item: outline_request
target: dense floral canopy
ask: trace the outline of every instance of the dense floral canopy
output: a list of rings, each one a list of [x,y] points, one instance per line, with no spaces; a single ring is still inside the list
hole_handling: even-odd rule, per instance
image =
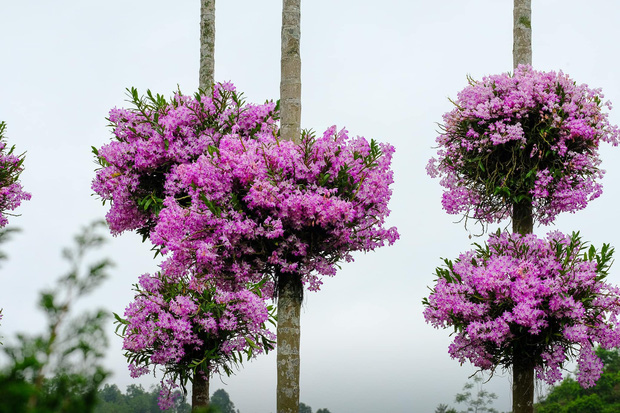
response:
[[[518,342],[527,349],[527,356],[535,361],[538,378],[552,383],[561,379],[561,368],[570,356],[577,356],[579,371],[576,378],[585,387],[591,387],[601,374],[602,364],[594,352],[595,342],[607,349],[620,346],[620,289],[605,282],[613,251],[607,244],[599,251],[583,243],[578,235],[567,236],[553,231],[544,240],[532,235],[497,233],[491,236],[485,245],[463,254],[454,262],[446,260],[446,268],[437,268],[437,279],[429,297],[424,300],[426,321],[437,328],[454,327],[456,336],[449,349],[450,355],[462,362],[469,360],[482,370],[493,369],[497,366],[511,367],[513,360],[513,343]]]
[[[535,219],[544,224],[551,223],[560,212],[573,212],[584,208],[589,201],[598,197],[603,190],[599,180],[604,173],[599,167],[598,147],[601,141],[617,145],[619,141],[619,129],[610,124],[603,107],[612,108],[608,102],[604,103],[601,91],[577,84],[563,73],[537,71],[528,66],[519,66],[512,75],[508,73],[485,77],[480,81],[470,80],[470,84],[458,94],[454,109],[444,115],[441,135],[437,139],[439,157],[431,159],[427,168],[429,175],[441,178],[441,184],[445,189],[442,202],[444,209],[450,214],[462,214],[485,223],[496,222],[510,216],[514,205],[524,203],[532,205]]]
[[[139,377],[163,365],[162,392],[159,402],[161,409],[168,409],[173,401],[174,389],[178,383],[185,389],[186,382],[191,379],[195,371],[199,374],[209,374],[213,372],[231,373],[231,367],[275,347],[275,335],[266,328],[267,321],[274,323],[273,308],[265,305],[258,284],[235,292],[224,292],[215,288],[212,282],[201,278],[187,278],[173,282],[161,273],[152,275],[143,274],[135,288],[136,293],[134,301],[127,307],[123,319],[117,315],[118,329],[123,338],[123,343],[132,377]]]
[[[350,138],[346,131],[331,127],[320,137],[304,132],[300,143],[279,140],[276,104],[253,105],[245,104],[230,83],[214,88],[213,98],[205,96],[188,97],[177,94],[169,104],[161,96],[153,97],[146,103],[134,96],[137,110],[112,110],[110,117],[116,139],[96,152],[103,167],[98,173],[92,187],[103,199],[113,202],[107,218],[113,232],[138,229],[168,256],[161,267],[168,277],[179,278],[188,272],[216,280],[220,285],[232,290],[247,282],[258,282],[266,275],[299,274],[309,289],[319,289],[321,275],[334,275],[338,261],[351,260],[351,251],[368,251],[397,240],[397,229],[384,227],[393,179],[390,163],[394,147],[361,138]]]

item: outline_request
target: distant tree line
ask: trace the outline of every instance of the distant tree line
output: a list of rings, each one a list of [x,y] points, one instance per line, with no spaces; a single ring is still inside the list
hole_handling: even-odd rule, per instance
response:
[[[133,384],[129,385],[124,393],[114,384],[105,384],[103,388],[98,391],[97,402],[95,406],[94,413],[160,413],[161,409],[158,405],[158,398],[161,386],[154,386],[147,392],[142,386]],[[173,407],[167,411],[173,413],[191,413],[191,406],[186,402],[184,397],[177,397]]]

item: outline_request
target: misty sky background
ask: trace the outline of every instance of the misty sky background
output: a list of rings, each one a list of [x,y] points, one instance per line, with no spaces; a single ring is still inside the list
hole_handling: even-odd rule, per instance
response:
[[[441,257],[454,258],[471,247],[477,227],[466,228],[441,209],[439,181],[425,175],[442,114],[452,109],[448,100],[466,86],[466,74],[476,78],[512,70],[512,0],[454,0],[430,1],[303,0],[302,5],[302,126],[321,133],[334,123],[352,133],[395,145],[394,181],[389,224],[397,226],[402,237],[394,246],[355,256],[355,262],[344,265],[335,277],[326,280],[320,293],[306,293],[301,318],[301,401],[317,409],[324,406],[334,413],[399,412],[432,412],[439,403],[454,404],[454,396],[475,370],[448,357],[449,330],[436,330],[423,322],[421,302]],[[128,0],[88,1],[0,0],[0,120],[6,121],[8,142],[27,154],[22,182],[33,198],[21,206],[9,225],[23,230],[1,249],[10,256],[0,269],[0,308],[4,309],[0,335],[7,344],[16,331],[41,331],[45,319],[35,308],[38,291],[51,285],[67,269],[59,254],[81,227],[104,216],[107,210],[89,189],[95,167],[90,147],[103,145],[112,137],[105,118],[111,108],[127,106],[125,88],[134,87],[171,96],[178,86],[186,95],[197,91],[199,50],[199,1]],[[578,82],[602,88],[606,98],[619,106],[609,114],[613,124],[620,124],[620,24],[620,2],[611,0],[544,0],[532,2],[533,66],[540,70],[562,70]],[[215,81],[232,81],[251,103],[279,97],[281,0],[216,0]],[[561,215],[551,228],[535,227],[535,233],[578,230],[598,247],[604,242],[620,247],[617,215],[620,198],[620,150],[603,144],[604,194],[579,213]],[[148,244],[141,244],[140,236],[130,233],[112,239],[94,258],[108,256],[117,262],[111,277],[81,308],[103,307],[120,314],[133,297],[131,289],[140,274],[158,270]],[[211,389],[224,388],[242,413],[267,413],[275,411],[276,353],[248,362],[234,377],[212,380]],[[108,381],[123,389],[127,384],[142,383],[146,389],[159,378],[130,379],[111,321],[106,366],[115,373]],[[503,412],[510,409],[510,373],[499,371],[485,387],[500,396],[494,406]],[[611,270],[609,281],[620,285],[619,263]]]

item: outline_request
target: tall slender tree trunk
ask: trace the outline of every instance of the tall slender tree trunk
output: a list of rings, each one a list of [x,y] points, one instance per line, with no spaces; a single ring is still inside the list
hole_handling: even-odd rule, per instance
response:
[[[531,0],[514,0],[513,17],[513,65],[515,68],[520,64],[532,65],[532,45],[531,22]]]
[[[194,374],[192,386],[192,412],[205,409],[209,406],[209,374],[208,370],[202,374],[198,371]]]
[[[214,82],[214,59],[215,37],[215,0],[201,0],[200,25],[200,49],[199,88],[205,92],[209,92]]]
[[[283,0],[282,24],[281,39],[281,73],[280,94],[281,116],[281,137],[288,140],[299,141],[300,137],[301,105],[301,69],[300,46],[300,0]]]
[[[513,345],[513,377],[512,390],[513,406],[512,413],[533,413],[534,395],[534,362],[525,340],[517,340]],[[532,65],[531,5],[531,0],[514,0],[513,19],[513,64],[515,68],[521,64]],[[514,205],[512,217],[513,225],[513,232],[524,235],[533,233],[533,214],[531,202],[526,200]]]
[[[528,349],[527,341],[522,339],[513,342],[513,362],[512,371],[513,375],[512,392],[512,396],[513,406],[512,413],[533,413],[534,395],[535,364],[532,356]],[[523,201],[513,205],[513,214],[512,216],[513,232],[524,235],[533,233],[533,218],[531,202]]]
[[[214,58],[215,36],[215,0],[201,0],[200,21],[200,50],[199,73],[199,88],[205,92],[210,94],[214,80]],[[209,403],[209,373],[207,368],[203,375],[198,372],[194,375],[192,385],[192,411],[207,408]]]
[[[303,288],[300,277],[296,274],[279,274],[278,278],[277,343],[277,413],[299,413],[299,398],[300,388],[299,384],[300,372],[300,311],[302,302]]]
[[[299,408],[300,346],[300,312],[303,294],[303,287],[299,275],[287,273],[278,275],[277,369],[277,413],[298,413]],[[300,0],[283,0],[281,39],[281,78],[280,89],[281,125],[280,134],[283,139],[299,142],[300,138],[301,104],[301,69],[300,46]]]

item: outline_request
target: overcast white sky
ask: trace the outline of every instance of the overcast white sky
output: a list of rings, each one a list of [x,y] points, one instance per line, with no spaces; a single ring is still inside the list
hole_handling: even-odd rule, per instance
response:
[[[475,77],[512,70],[512,0],[383,0],[304,0],[302,6],[302,127],[323,131],[329,125],[346,126],[352,134],[389,142],[396,147],[391,224],[397,226],[402,237],[395,246],[357,257],[332,279],[325,280],[323,291],[307,294],[302,314],[301,400],[315,409],[326,406],[333,413],[432,412],[439,403],[451,404],[474,369],[448,358],[449,331],[435,330],[423,322],[421,300],[442,257],[453,258],[470,247],[469,233],[440,207],[440,184],[425,175],[441,115],[452,108],[447,100],[465,86],[467,73]],[[0,306],[5,313],[0,332],[7,342],[16,331],[35,331],[43,326],[43,318],[35,309],[36,294],[65,270],[59,252],[82,225],[105,215],[106,210],[91,193],[90,184],[95,169],[89,146],[100,146],[111,138],[105,119],[110,108],[124,106],[126,86],[171,95],[178,85],[186,94],[197,90],[199,49],[199,1],[130,0],[86,1],[0,0],[0,120],[7,121],[9,142],[28,153],[22,183],[33,196],[10,223],[24,231],[2,247],[11,257],[0,269]],[[620,80],[619,74],[620,2],[613,0],[544,0],[533,2],[533,63],[540,70],[563,70],[579,82],[602,88],[607,98],[619,105],[611,114],[613,123],[620,124]],[[279,98],[281,0],[216,0],[216,81],[233,81],[251,102]],[[605,146],[601,152],[606,173],[604,195],[583,211],[559,218],[554,228],[567,232],[578,228],[587,240],[620,246],[617,215],[620,198],[620,151]],[[112,239],[104,250],[117,264],[112,277],[86,304],[121,313],[132,297],[131,286],[140,274],[156,270],[148,245],[142,245],[137,235],[128,234]],[[267,413],[275,411],[275,354],[248,363],[236,376],[212,383],[212,390],[224,387],[242,413]],[[110,323],[111,342],[107,363],[121,389],[130,382],[118,339],[113,337]],[[500,374],[486,385],[500,396],[496,408],[510,410],[509,374]],[[620,264],[609,278],[620,284]],[[148,377],[141,381],[146,388],[155,381]]]

